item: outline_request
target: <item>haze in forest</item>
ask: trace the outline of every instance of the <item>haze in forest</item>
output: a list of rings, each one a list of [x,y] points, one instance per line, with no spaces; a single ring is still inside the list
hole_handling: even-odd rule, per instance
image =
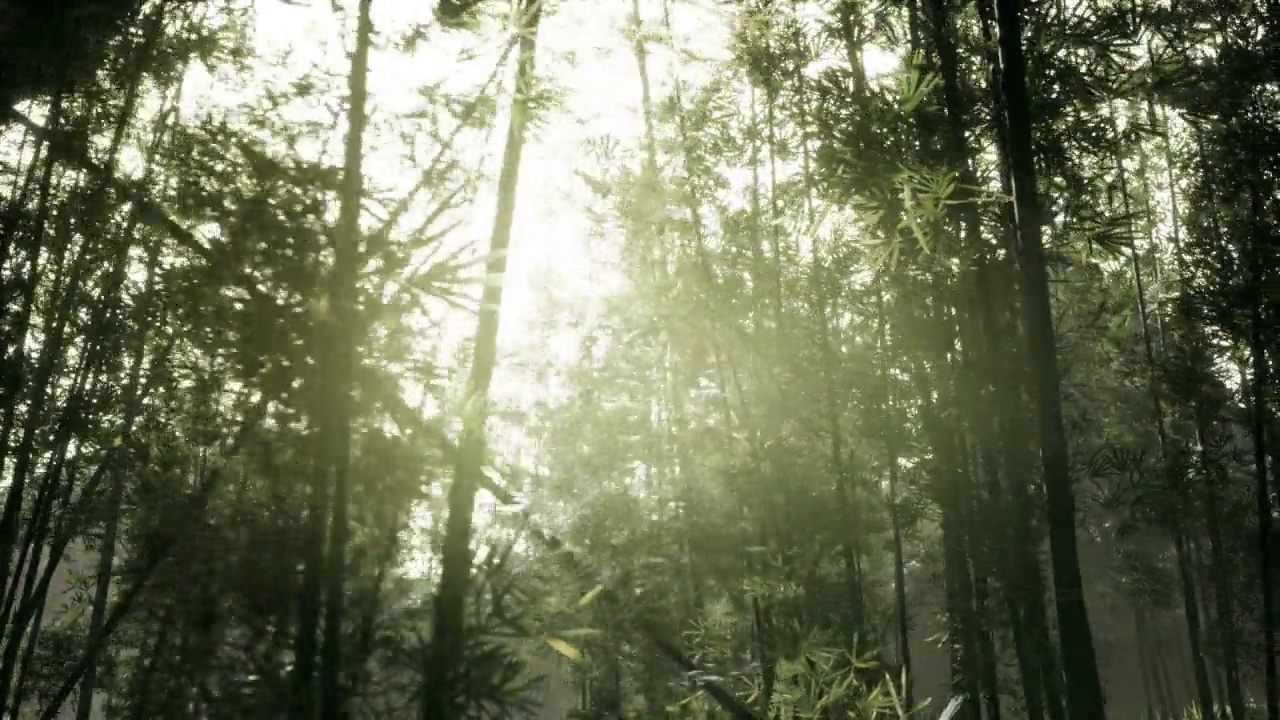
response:
[[[1079,720],[1280,718],[1276,656],[1277,309],[1280,9],[1252,2],[1019,3],[1014,0],[510,0],[260,0],[7,0],[0,8],[0,718],[97,719],[615,718]]]

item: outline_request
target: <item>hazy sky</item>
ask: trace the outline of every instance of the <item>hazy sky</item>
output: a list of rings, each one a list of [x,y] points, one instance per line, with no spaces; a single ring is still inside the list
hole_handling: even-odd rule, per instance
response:
[[[576,342],[572,332],[561,332],[549,348],[539,329],[550,312],[586,320],[610,279],[607,263],[593,262],[587,206],[589,198],[576,170],[593,170],[587,142],[607,135],[619,140],[624,148],[636,149],[642,137],[639,70],[627,32],[633,0],[547,0],[552,3],[539,31],[537,72],[561,92],[561,102],[543,115],[525,144],[502,312],[499,365],[493,393],[499,404],[523,406],[549,393],[514,359],[555,357],[568,362]],[[445,32],[431,21],[431,3],[420,0],[374,0],[372,8],[380,45],[371,58],[369,89],[374,123],[366,137],[366,173],[371,187],[403,194],[417,181],[417,168],[405,164],[398,118],[419,109],[423,102],[416,88],[439,82],[450,91],[471,97],[495,68],[508,33],[496,19],[482,24],[480,32]],[[203,107],[234,118],[248,96],[261,95],[266,84],[284,92],[290,82],[318,65],[333,77],[316,99],[294,97],[276,112],[286,122],[324,121],[337,115],[346,92],[347,53],[353,39],[354,17],[343,18],[322,0],[261,0],[255,3],[257,52],[250,72],[238,75],[225,70],[212,76],[201,67],[193,68],[182,94],[190,113]],[[461,157],[483,169],[487,177],[454,240],[487,248],[492,223],[515,53],[511,54],[497,90],[499,116],[487,139],[477,134],[457,148]],[[674,46],[707,59],[709,64],[682,59],[677,67],[682,80],[696,82],[727,55],[727,24],[714,0],[671,0]],[[659,42],[648,43],[648,63],[655,101],[667,94],[675,67],[673,51]],[[663,30],[663,0],[640,0],[641,16],[649,34]],[[410,54],[387,48],[388,41],[406,34],[417,25],[429,28],[424,41]],[[327,137],[314,137],[314,152],[326,148],[332,163],[339,157],[345,124],[339,121]],[[454,341],[474,334],[475,317],[455,312],[447,331]],[[500,432],[498,446],[522,445],[520,433]],[[455,385],[461,394],[464,374]]]
[[[585,146],[590,139],[610,134],[631,146],[641,138],[640,87],[636,61],[625,32],[631,12],[631,0],[564,0],[552,4],[539,32],[537,72],[562,91],[562,103],[545,113],[525,147],[502,315],[500,345],[504,355],[537,352],[543,341],[533,330],[546,312],[547,287],[576,314],[585,314],[603,280],[602,269],[591,261],[585,191],[575,173],[589,162]],[[376,119],[414,111],[418,87],[443,80],[450,89],[464,92],[480,86],[492,70],[505,40],[502,27],[491,21],[479,33],[430,30],[426,41],[410,56],[386,50],[373,54],[369,86]],[[353,35],[327,2],[289,3],[267,0],[256,4],[258,58],[252,78],[270,78],[280,85],[319,64],[340,78],[346,70],[345,50]],[[513,62],[508,60],[499,96],[500,116],[486,143],[462,143],[459,152],[481,164],[490,181],[481,189],[459,234],[478,247],[486,247],[492,224]],[[724,26],[711,3],[677,0],[673,13],[678,43],[713,56],[724,47]],[[421,24],[431,24],[430,5],[419,0],[373,0],[375,27],[383,41]],[[416,179],[413,169],[398,161],[399,150],[385,139],[370,137],[365,169],[373,185],[409,188]],[[190,106],[217,105],[234,110],[240,94],[232,89],[242,79],[228,75],[215,79],[197,67],[183,92]],[[664,82],[670,68],[669,51],[653,43],[649,66],[656,85]],[[500,397],[529,384],[500,366],[496,390]],[[658,0],[640,3],[647,30],[660,29],[662,8]],[[294,118],[326,115],[318,104],[300,101],[284,111]],[[458,316],[455,331],[460,338],[474,332],[474,319]],[[328,141],[331,152],[340,146],[340,128]],[[479,49],[474,59],[459,58],[463,48]],[[697,70],[686,65],[681,74]]]
[[[631,0],[561,0],[544,17],[538,39],[537,72],[561,92],[561,102],[543,115],[525,145],[502,313],[499,366],[493,394],[500,404],[524,405],[545,392],[513,358],[544,357],[549,350],[565,361],[575,342],[570,334],[561,333],[557,347],[548,348],[537,329],[546,313],[557,311],[587,317],[606,279],[606,269],[592,260],[586,191],[575,171],[588,168],[587,141],[607,134],[634,148],[642,136],[639,71],[626,31],[632,9]],[[260,95],[267,84],[279,89],[317,65],[333,75],[330,88],[317,99],[295,99],[279,110],[282,120],[301,122],[331,117],[345,91],[346,55],[353,38],[352,18],[341,19],[327,2],[288,3],[278,0],[256,2],[256,54],[251,71],[242,75],[194,68],[182,92],[189,113],[205,108],[234,118],[249,95]],[[474,95],[496,64],[508,33],[498,22],[487,23],[480,32],[445,32],[434,26],[412,55],[388,49],[385,42],[421,24],[431,27],[431,4],[416,0],[373,0],[374,23],[382,46],[371,57],[369,86],[375,124],[415,111],[421,101],[415,89],[438,81],[459,95]],[[458,147],[459,154],[482,167],[488,180],[478,193],[458,239],[487,249],[496,198],[496,182],[505,134],[514,52],[498,89],[499,117],[486,142],[478,136]],[[725,47],[725,26],[710,2],[675,0],[676,43],[713,57]],[[366,135],[366,174],[372,187],[409,189],[417,180],[415,167],[405,166],[398,142],[381,128]],[[649,63],[656,96],[669,79],[671,52],[653,43]],[[656,31],[663,25],[660,0],[644,0],[640,6],[647,30]],[[450,334],[455,340],[474,334],[475,318],[459,312],[449,320]],[[315,138],[315,152],[324,147],[335,158],[345,129],[340,121],[330,136]],[[518,437],[498,437],[498,445],[522,444]],[[686,64],[681,75],[698,71]]]

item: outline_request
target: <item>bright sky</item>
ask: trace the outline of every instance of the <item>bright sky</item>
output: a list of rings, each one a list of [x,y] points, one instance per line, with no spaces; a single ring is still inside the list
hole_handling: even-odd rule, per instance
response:
[[[535,330],[548,309],[543,302],[551,294],[584,316],[599,294],[600,268],[592,262],[584,190],[574,172],[589,163],[586,142],[607,135],[631,145],[641,137],[640,86],[636,62],[625,33],[631,10],[630,0],[562,0],[543,19],[538,41],[538,73],[562,91],[561,102],[545,114],[525,146],[502,314],[500,346],[504,355],[537,353],[545,340]],[[492,21],[479,32],[444,32],[434,26],[412,56],[386,50],[385,41],[417,25],[431,25],[430,4],[419,0],[374,0],[374,23],[384,47],[372,55],[369,85],[376,121],[417,110],[415,88],[443,80],[451,90],[472,94],[494,69],[506,32]],[[338,76],[340,93],[352,34],[326,2],[304,5],[270,0],[257,3],[258,68],[249,76],[271,78],[278,86],[318,64]],[[490,182],[480,192],[459,235],[478,248],[486,247],[491,230],[514,52],[498,89],[499,118],[487,141],[459,142],[459,153],[481,166]],[[701,3],[685,1],[675,12],[677,42],[686,47],[723,48],[724,23]],[[376,186],[410,188],[417,179],[413,168],[404,166],[393,143],[372,135],[367,142],[366,173]],[[212,78],[197,67],[184,90],[184,105],[233,107],[241,93],[239,77]],[[533,390],[500,366],[495,394],[515,400],[513,390]],[[666,49],[651,43],[650,69],[655,82],[661,82],[671,64]],[[323,117],[329,112],[305,100],[281,111],[289,118]],[[661,4],[656,0],[641,3],[646,26],[651,32],[661,27]],[[474,332],[474,319],[459,316],[455,330],[460,338]],[[568,352],[575,342],[560,336],[555,350]],[[341,136],[327,138],[331,152],[340,147]],[[460,59],[462,49],[477,50],[475,59]]]
[[[587,143],[607,135],[634,149],[642,136],[639,71],[627,33],[633,0],[546,0],[551,3],[539,30],[537,72],[561,92],[561,102],[545,113],[525,147],[502,312],[500,347],[503,355],[538,353],[544,340],[536,330],[550,308],[545,301],[552,295],[579,318],[586,318],[608,278],[600,264],[593,262],[586,208],[589,198],[575,171],[592,168]],[[250,74],[212,77],[200,67],[193,68],[183,91],[185,108],[215,107],[234,116],[245,94],[261,95],[264,82],[282,90],[312,67],[321,66],[334,76],[324,100],[295,99],[277,111],[285,120],[326,120],[344,95],[354,18],[342,20],[324,0],[265,0],[255,3],[257,56]],[[497,20],[489,19],[478,32],[441,30],[430,17],[433,3],[422,0],[373,0],[373,11],[379,46],[372,55],[369,85],[374,123],[391,121],[423,107],[415,89],[435,82],[470,98],[494,69],[508,32]],[[499,116],[487,138],[473,137],[458,142],[457,152],[483,170],[488,180],[472,204],[458,238],[478,248],[487,247],[492,222],[514,56],[512,52],[498,89]],[[674,46],[716,62],[727,56],[727,27],[718,4],[709,0],[671,0]],[[416,181],[418,168],[404,164],[401,138],[388,135],[386,126],[367,133],[365,170],[370,184],[402,197]],[[674,55],[665,45],[650,41],[648,64],[656,102],[670,89]],[[663,0],[641,0],[639,4],[645,30],[652,34],[663,30]],[[427,27],[426,39],[410,54],[387,49],[387,43],[417,27]],[[503,372],[510,363],[500,363],[496,395],[510,397],[513,385],[529,391],[528,384]],[[685,82],[697,82],[710,68],[683,58],[678,69]],[[339,122],[332,137],[316,139],[336,159],[345,126]],[[474,332],[474,319],[460,315],[450,333],[464,338]],[[891,57],[868,53],[873,73]],[[575,339],[561,336],[553,350],[571,351]],[[500,9],[503,0],[486,0],[492,10]],[[355,2],[346,2],[353,17]]]
[[[571,333],[558,333],[549,349],[542,328],[553,304],[582,319],[601,296],[605,269],[593,260],[585,189],[574,171],[589,168],[589,140],[609,135],[634,148],[642,134],[639,72],[627,33],[632,0],[560,0],[544,16],[538,39],[537,72],[560,91],[561,102],[542,115],[525,143],[502,311],[499,366],[492,394],[500,404],[524,406],[545,392],[513,358],[546,358],[548,351],[567,361],[577,342]],[[323,121],[335,111],[334,99],[345,95],[346,55],[353,38],[354,16],[343,22],[326,2],[307,1],[306,5],[267,0],[256,3],[256,57],[248,74],[211,76],[204,68],[194,68],[183,90],[184,112],[193,114],[200,108],[234,116],[247,95],[260,95],[264,81],[281,90],[312,67],[325,67],[334,77],[321,100],[293,100],[277,112],[287,121]],[[380,38],[371,59],[369,86],[374,126],[421,108],[415,88],[442,81],[449,90],[470,98],[492,72],[508,35],[504,26],[490,21],[478,32],[444,32],[431,20],[431,4],[417,0],[373,0],[374,24]],[[504,67],[503,83],[489,93],[498,97],[498,119],[486,138],[475,134],[457,145],[458,154],[482,169],[487,178],[458,233],[461,241],[487,249],[496,199],[496,180],[504,147],[514,52]],[[417,180],[417,168],[404,164],[401,142],[382,126],[367,133],[365,171],[371,186],[402,196]],[[673,15],[677,45],[712,51],[726,47],[724,23],[701,3],[682,0]],[[649,68],[659,98],[672,65],[669,51],[651,42]],[[417,26],[429,26],[425,41],[410,55],[387,48],[387,42]],[[445,332],[453,342],[474,334],[475,317],[456,312]],[[641,12],[648,31],[662,28],[661,0],[643,0]],[[331,158],[340,151],[344,126],[340,121],[332,137],[316,138],[317,151],[326,145]],[[499,446],[524,445],[518,437],[499,437]]]

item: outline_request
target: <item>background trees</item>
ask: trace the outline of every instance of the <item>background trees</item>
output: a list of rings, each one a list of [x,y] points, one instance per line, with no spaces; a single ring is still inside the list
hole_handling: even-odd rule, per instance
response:
[[[6,94],[2,152],[0,472],[8,488],[0,515],[0,714],[54,718],[62,708],[84,717],[626,717],[857,717],[950,709],[962,718],[1092,718],[1184,713],[1276,717],[1273,391],[1277,112],[1264,32],[1275,20],[1257,4],[864,2],[621,3],[594,45],[565,32],[599,8],[571,3],[258,7],[154,1],[120,31],[101,33],[101,68]],[[604,97],[630,99],[604,133],[574,115]],[[569,137],[582,162],[545,158],[556,134]],[[530,295],[531,247],[551,279]],[[571,84],[595,65],[611,68],[594,89]],[[572,237],[543,240],[554,212]],[[557,182],[573,192],[553,209],[546,189]],[[284,40],[262,24],[310,26]],[[492,241],[470,242],[473,212]]]

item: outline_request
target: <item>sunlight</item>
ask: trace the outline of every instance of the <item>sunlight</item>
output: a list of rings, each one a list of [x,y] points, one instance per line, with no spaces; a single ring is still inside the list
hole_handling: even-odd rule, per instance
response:
[[[615,82],[617,78],[635,74],[633,57],[617,50],[616,38],[627,20],[626,2],[593,5],[592,13],[572,13],[570,7],[547,17],[539,36],[539,72],[565,91],[562,102],[539,118],[525,151],[504,298],[500,343],[504,355],[515,351],[531,340],[530,328],[544,310],[535,300],[538,287],[555,287],[571,301],[588,301],[594,293],[585,220],[580,212],[580,186],[573,171],[584,163],[583,139],[599,135],[634,136],[639,130],[637,84]],[[415,111],[421,103],[414,88],[438,81],[464,92],[479,86],[492,68],[492,59],[459,64],[455,58],[466,47],[478,44],[465,33],[433,32],[411,57],[382,48],[371,57],[370,94],[375,111],[393,116]],[[329,7],[306,7],[276,0],[259,4],[257,36],[265,56],[288,55],[288,74],[299,74],[315,64],[341,74],[344,62],[334,39],[346,37]],[[463,157],[478,161],[488,180],[458,234],[481,250],[487,244],[496,196],[494,191],[506,120],[501,114],[486,144],[462,143],[458,148]],[[417,180],[412,172],[371,141],[366,167],[372,185],[408,189]],[[385,34],[431,20],[426,3],[375,2],[375,24]],[[522,384],[500,369],[494,390],[497,399],[519,393]],[[457,316],[450,327],[451,345],[470,335],[472,320]],[[494,36],[478,41],[492,58],[500,41]],[[575,341],[565,338],[565,347],[546,349],[558,355]],[[581,43],[583,36],[598,38],[594,43]],[[556,20],[573,15],[573,24]],[[506,92],[502,91],[499,106],[504,108]]]
[[[607,267],[616,261],[593,248],[591,220],[582,210],[590,200],[575,171],[591,164],[588,140],[604,137],[629,139],[641,137],[640,84],[634,55],[622,40],[630,21],[630,3],[620,0],[609,3],[590,2],[590,13],[567,1],[545,19],[539,32],[538,71],[560,93],[558,104],[537,118],[525,147],[504,294],[499,340],[501,356],[491,392],[495,405],[524,408],[555,393],[556,380],[511,360],[522,356],[559,366],[576,355],[581,334],[547,315],[568,307],[579,320],[591,316],[600,301],[619,287]],[[415,88],[437,82],[464,94],[473,93],[491,71],[503,41],[499,35],[434,32],[409,55],[379,46],[371,56],[370,98],[376,119],[414,113],[422,105]],[[273,0],[259,4],[256,27],[261,56],[279,58],[273,77],[296,78],[316,66],[340,78],[345,69],[341,24],[329,8]],[[488,241],[496,200],[496,183],[508,110],[508,91],[500,90],[495,130],[457,145],[460,156],[480,168],[486,180],[456,235],[482,252]],[[673,41],[712,60],[725,47],[721,14],[690,4],[674,17]],[[371,187],[408,189],[416,182],[415,169],[399,160],[391,139],[369,139],[365,167]],[[375,3],[375,25],[384,35],[431,21],[426,3]],[[531,459],[529,439],[518,427],[495,421],[490,445],[498,457]],[[475,330],[472,317],[452,312],[443,331],[443,358],[447,361]],[[651,78],[659,88],[668,86],[677,63],[670,49],[654,42],[650,49]],[[237,102],[234,92],[219,96],[210,77],[198,77],[195,96],[229,106]],[[431,549],[419,546],[405,565],[410,574],[419,575],[430,567]],[[661,4],[647,2],[642,5],[646,26],[659,27],[663,19]],[[477,528],[483,528],[494,509],[492,498],[483,492],[477,506]],[[323,123],[323,110],[313,107],[291,109]],[[697,78],[698,65],[681,60],[681,74]],[[427,514],[419,513],[413,524],[419,531],[430,525]],[[457,57],[470,47],[478,59],[459,63]],[[340,144],[336,136],[326,139],[330,154]],[[410,386],[407,397],[417,399],[422,394]],[[510,68],[503,73],[509,86]]]
[[[638,67],[631,47],[623,41],[631,23],[630,1],[570,0],[546,17],[539,32],[537,71],[559,96],[556,105],[536,117],[524,150],[499,334],[500,359],[490,394],[495,407],[527,408],[556,394],[558,379],[516,358],[533,358],[533,366],[563,367],[575,357],[581,342],[580,322],[594,315],[604,298],[618,291],[613,243],[597,248],[586,208],[591,199],[576,170],[593,165],[590,140],[613,137],[632,144],[643,134]],[[244,116],[247,105],[276,87],[282,99],[271,110],[289,122],[330,129],[296,149],[338,161],[344,128],[341,117],[351,20],[339,17],[327,3],[304,4],[288,0],[266,0],[255,5],[253,71],[238,77],[223,67],[214,74],[197,62],[187,75],[182,97],[184,115]],[[396,203],[414,188],[421,168],[405,161],[404,137],[394,122],[430,107],[418,89],[435,86],[468,98],[493,73],[506,41],[505,30],[445,32],[434,26],[429,4],[401,0],[374,3],[374,27],[380,34],[370,58],[369,88],[371,112],[364,164],[368,187]],[[647,43],[649,71],[655,98],[668,94],[677,75],[693,88],[707,81],[709,71],[728,58],[726,9],[690,2],[671,16],[671,38]],[[509,90],[495,87],[498,114],[491,130],[463,133],[453,152],[480,171],[484,181],[449,242],[484,253],[493,221],[497,178],[509,109]],[[438,333],[440,362],[465,362],[459,351],[474,332],[474,317],[453,310]],[[530,438],[520,427],[494,419],[490,444],[496,459],[530,458]],[[870,45],[864,50],[868,74],[877,79],[900,65],[899,54]],[[648,32],[658,32],[665,24],[662,2],[641,2],[642,19]],[[424,39],[408,51],[388,43],[398,34],[425,29]],[[428,568],[431,550],[420,546],[406,565],[411,575]],[[485,527],[494,501],[483,492],[477,506],[477,528]],[[736,169],[727,171],[745,202],[751,177]],[[407,402],[419,406],[424,392],[411,380],[404,382]],[[455,404],[465,389],[463,365],[450,393]],[[798,158],[778,163],[781,173],[799,172]],[[425,509],[413,521],[418,531],[431,524]],[[511,58],[499,76],[503,87],[510,87]],[[834,219],[823,217],[818,227],[829,228]],[[424,213],[420,201],[408,216]],[[434,400],[423,411],[440,412]],[[437,482],[430,494],[441,498]],[[420,200],[430,201],[430,188]]]
[[[0,584],[8,588],[0,631],[0,715],[7,717],[518,717],[786,716],[810,710],[910,718],[943,706],[968,717],[1056,718],[1244,716],[1265,684],[1269,719],[1280,720],[1280,670],[1275,669],[1277,520],[1271,474],[1275,286],[1280,100],[1266,93],[1263,8],[1169,7],[1122,17],[1080,0],[1028,10],[1012,0],[913,7],[874,0],[228,0],[172,3],[164,0],[11,0],[0,13],[0,243]],[[543,10],[537,39],[518,36],[513,8]]]

